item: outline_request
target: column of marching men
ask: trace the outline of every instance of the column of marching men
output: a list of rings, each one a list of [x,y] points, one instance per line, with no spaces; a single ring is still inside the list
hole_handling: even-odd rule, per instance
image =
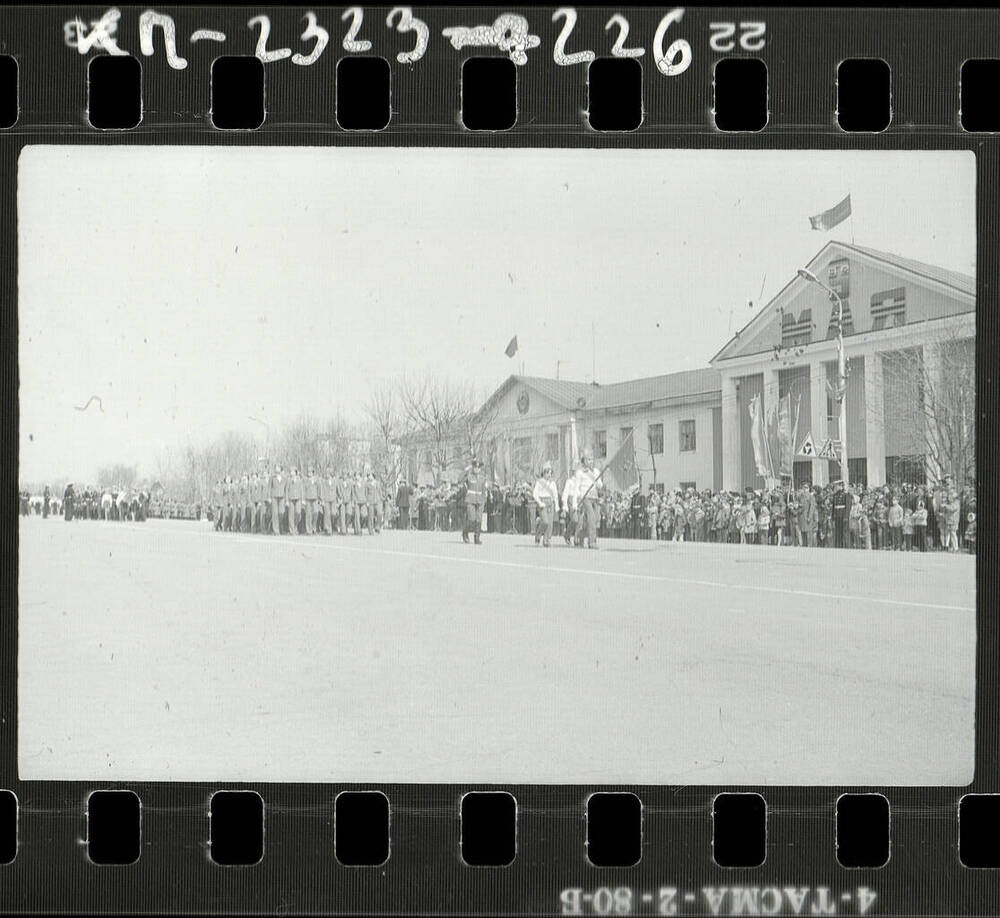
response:
[[[286,535],[347,534],[361,535],[365,528],[370,535],[380,531],[388,515],[387,499],[382,486],[371,470],[352,472],[344,468],[339,475],[329,468],[319,472],[310,465],[303,476],[295,465],[287,468],[277,463],[274,467],[235,476],[228,475],[216,482],[212,494],[213,520],[217,531]]]

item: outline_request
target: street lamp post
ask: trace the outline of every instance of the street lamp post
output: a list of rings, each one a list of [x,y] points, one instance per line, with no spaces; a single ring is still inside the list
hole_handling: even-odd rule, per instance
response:
[[[816,275],[804,268],[800,268],[797,273],[804,279],[815,284],[825,291],[831,300],[837,302],[837,337],[838,359],[838,380],[837,399],[839,407],[839,434],[841,446],[840,456],[841,476],[846,489],[849,485],[849,475],[847,459],[847,437],[845,404],[847,384],[847,375],[843,336],[843,301],[837,291],[820,281]]]

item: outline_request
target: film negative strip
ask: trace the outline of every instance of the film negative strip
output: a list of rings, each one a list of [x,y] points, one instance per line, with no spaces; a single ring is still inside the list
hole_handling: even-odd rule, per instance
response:
[[[992,614],[996,324],[1000,15],[993,11],[702,8],[20,7],[0,10],[5,572],[0,644],[0,911],[335,914],[786,915],[992,914],[1000,905],[996,617]]]

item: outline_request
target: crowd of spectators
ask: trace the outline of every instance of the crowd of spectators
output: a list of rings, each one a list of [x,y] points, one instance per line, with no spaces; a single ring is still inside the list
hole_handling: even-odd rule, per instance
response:
[[[840,484],[731,491],[697,490],[691,487],[661,491],[652,485],[643,493],[637,486],[625,492],[604,490],[599,499],[600,510],[599,537],[853,548],[887,550],[975,550],[976,536],[975,490],[970,484],[959,491],[948,478],[936,485],[887,485],[870,488],[858,483],[845,488]],[[397,506],[393,526],[423,530],[460,530],[463,509],[456,501],[460,487],[446,483],[410,488],[409,505]],[[529,481],[509,486],[492,485],[486,494],[486,530],[490,533],[533,534],[536,508]],[[398,514],[406,513],[406,521],[401,523]],[[565,513],[559,526],[565,528]]]

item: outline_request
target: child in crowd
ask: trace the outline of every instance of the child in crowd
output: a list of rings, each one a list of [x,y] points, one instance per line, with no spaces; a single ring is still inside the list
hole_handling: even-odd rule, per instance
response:
[[[892,497],[892,503],[887,514],[887,520],[891,536],[892,550],[901,550],[903,539],[903,532],[904,512],[899,502],[898,494]]]
[[[769,505],[766,499],[761,502],[759,515],[757,517],[757,530],[759,534],[759,543],[764,544],[769,544],[771,518]]]
[[[925,541],[928,513],[926,509],[924,501],[918,501],[917,508],[913,511],[912,520],[914,550],[925,551]]]

